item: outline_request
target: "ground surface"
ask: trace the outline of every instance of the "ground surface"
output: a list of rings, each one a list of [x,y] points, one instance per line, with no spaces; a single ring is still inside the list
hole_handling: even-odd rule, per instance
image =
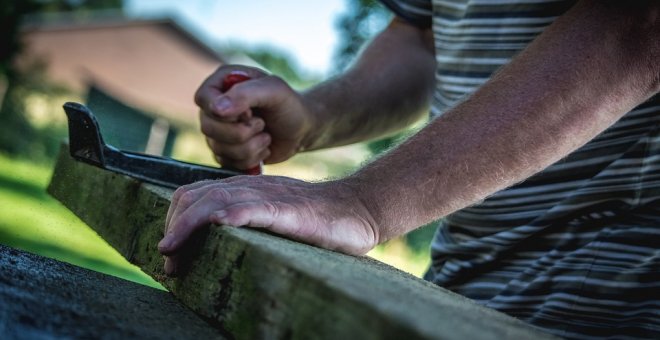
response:
[[[47,194],[45,189],[52,172],[52,165],[40,164],[24,160],[19,160],[0,154],[0,244],[38,254],[143,284],[160,287],[154,280],[129,263],[97,234],[60,203]]]
[[[43,257],[0,245],[0,339],[101,338],[179,339],[196,338],[219,338],[220,334],[190,311],[178,303],[172,295],[166,292]]]

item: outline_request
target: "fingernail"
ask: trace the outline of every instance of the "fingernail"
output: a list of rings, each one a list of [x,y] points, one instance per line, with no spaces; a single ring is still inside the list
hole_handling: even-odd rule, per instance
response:
[[[231,108],[232,107],[232,103],[231,102],[227,97],[223,96],[218,99],[214,104],[215,108],[215,110],[219,112],[223,112]]]
[[[171,276],[175,274],[175,268],[174,264],[172,260],[168,258],[167,257],[164,266],[164,270],[166,274]]]
[[[171,248],[173,241],[173,237],[171,234],[167,234],[159,243],[158,246],[159,250],[163,251],[164,250],[168,250]]]

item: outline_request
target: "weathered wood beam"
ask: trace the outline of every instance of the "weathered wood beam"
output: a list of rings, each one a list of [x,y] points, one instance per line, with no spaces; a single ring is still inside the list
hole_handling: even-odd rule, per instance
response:
[[[401,338],[476,339],[543,339],[552,337],[501,313],[478,305],[472,301],[366,257],[353,257],[295,242],[251,229],[211,226],[191,245],[190,269],[179,278],[168,278],[162,273],[163,261],[157,250],[157,244],[163,235],[164,221],[172,192],[72,160],[65,149],[60,154],[49,189],[50,193],[61,201],[126,257],[168,288],[178,299],[228,336],[242,338],[351,338],[368,339]]]

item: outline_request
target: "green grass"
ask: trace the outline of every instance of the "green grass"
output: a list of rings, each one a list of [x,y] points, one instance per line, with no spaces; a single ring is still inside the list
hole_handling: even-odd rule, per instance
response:
[[[150,277],[129,263],[97,234],[62,205],[46,193],[45,189],[50,179],[52,166],[43,164],[39,165],[25,160],[19,160],[0,154],[0,243],[6,245],[125,279],[160,289],[165,289]]]

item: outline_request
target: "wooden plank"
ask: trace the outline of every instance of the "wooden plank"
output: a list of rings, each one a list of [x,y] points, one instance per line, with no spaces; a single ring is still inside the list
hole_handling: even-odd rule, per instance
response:
[[[366,257],[353,257],[299,243],[251,229],[212,226],[197,236],[189,248],[190,268],[179,278],[168,278],[162,273],[163,260],[157,251],[157,244],[163,235],[164,221],[173,191],[147,184],[73,160],[62,150],[48,191],[61,201],[126,257],[168,288],[180,301],[227,334],[240,338],[352,338],[369,339],[400,338],[485,339],[543,339],[552,337],[506,315],[478,305],[472,301]]]

